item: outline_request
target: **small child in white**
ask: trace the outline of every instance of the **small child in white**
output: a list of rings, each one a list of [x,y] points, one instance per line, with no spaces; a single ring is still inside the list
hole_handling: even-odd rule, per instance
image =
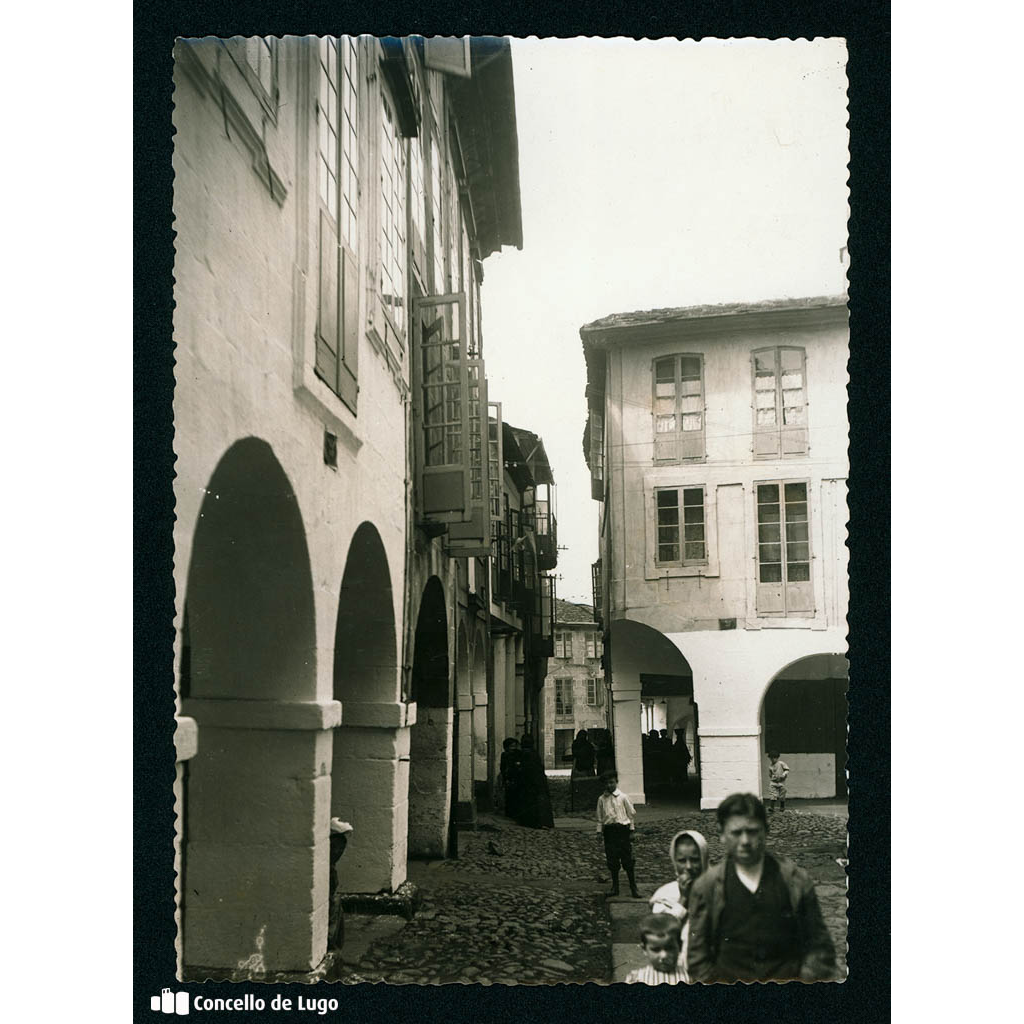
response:
[[[651,985],[668,984],[672,985],[689,983],[685,968],[681,960],[682,945],[681,936],[681,922],[674,916],[667,914],[654,914],[643,918],[640,927],[640,944],[648,961],[646,966],[634,969],[626,976],[625,983]]]
[[[777,808],[780,812],[785,810],[786,787],[785,782],[790,770],[788,765],[780,759],[780,754],[776,751],[769,751],[768,756],[770,764],[769,769],[770,795],[773,812]]]
[[[688,947],[689,929],[688,902],[694,880],[708,868],[708,849],[706,840],[701,833],[693,830],[684,830],[674,834],[669,850],[676,880],[659,887],[649,900],[652,914],[670,914],[681,922],[681,965],[685,966]]]

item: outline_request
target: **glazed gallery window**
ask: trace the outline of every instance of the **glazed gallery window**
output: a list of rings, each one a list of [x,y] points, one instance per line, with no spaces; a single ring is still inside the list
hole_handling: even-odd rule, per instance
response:
[[[703,370],[703,357],[698,354],[681,354],[655,360],[653,365],[654,459],[655,463],[672,463],[705,457],[705,416]]]
[[[808,486],[806,481],[773,481],[757,483],[756,488],[757,543],[757,609],[759,614],[811,614],[814,610],[811,568],[809,525]]]
[[[554,656],[557,658],[572,658],[572,631],[560,631],[555,633],[554,644]]]
[[[806,454],[808,445],[805,351],[800,347],[775,347],[756,351],[752,354],[753,366],[754,412],[754,456],[764,458]]]
[[[699,565],[708,563],[706,531],[705,491],[703,486],[688,488],[656,488],[657,538],[656,564],[660,566],[675,565]]]
[[[557,678],[555,682],[555,714],[559,717],[571,717],[574,713],[573,690],[573,680],[569,678]]]
[[[385,90],[381,94],[380,155],[380,246],[381,256],[379,285],[382,303],[397,332],[402,335],[405,330],[405,244],[406,148],[400,136],[393,105]]]
[[[317,110],[318,154],[317,158],[318,232],[318,308],[316,356],[316,374],[355,412],[357,388],[358,316],[357,228],[358,224],[358,47],[354,37],[326,37],[319,39]]]

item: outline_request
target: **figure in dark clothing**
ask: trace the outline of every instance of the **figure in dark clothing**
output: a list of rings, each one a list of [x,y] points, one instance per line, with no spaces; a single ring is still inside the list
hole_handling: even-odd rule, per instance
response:
[[[596,755],[594,746],[589,740],[587,730],[580,730],[572,744],[572,752],[574,763],[574,773],[580,775],[593,776],[594,772]]]
[[[601,741],[600,745],[596,749],[596,767],[598,775],[602,775],[608,771],[614,770],[615,764],[614,748],[609,738],[605,737]]]
[[[554,828],[553,815],[547,780],[541,759],[535,750],[532,736],[526,735],[521,742],[522,754],[522,801],[519,814],[516,819],[519,824],[534,828]]]
[[[673,754],[674,772],[678,789],[687,785],[689,766],[692,760],[692,756],[685,742],[685,729],[676,729],[676,741],[672,749]]]
[[[806,872],[785,858],[775,857],[766,851],[767,818],[762,801],[750,794],[732,794],[716,808],[725,858],[698,877],[691,888],[689,907],[690,925],[688,968],[692,980],[703,982],[829,980],[835,976],[835,949],[820,910],[813,882]]]
[[[499,775],[504,796],[504,812],[506,816],[517,820],[522,810],[523,794],[522,752],[518,740],[510,736],[504,742],[499,768]]]

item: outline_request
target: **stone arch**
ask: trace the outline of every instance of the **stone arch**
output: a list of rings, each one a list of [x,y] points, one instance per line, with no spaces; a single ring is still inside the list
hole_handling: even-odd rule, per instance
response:
[[[786,664],[764,685],[759,708],[762,794],[769,794],[767,752],[774,746],[791,769],[786,788],[788,797],[846,798],[846,759],[848,662],[843,654],[821,652],[805,655]]]
[[[334,696],[338,701],[391,702],[397,699],[399,687],[397,645],[392,587],[386,552],[376,527],[371,522],[363,522],[356,531],[350,545],[341,587],[335,635],[334,662]]]
[[[207,486],[194,534],[186,592],[189,617],[190,657],[190,696],[199,698],[248,699],[282,698],[309,699],[315,696],[316,650],[313,587],[305,532],[293,488],[268,443],[251,436],[235,443],[221,458]]]
[[[448,851],[451,810],[453,718],[451,703],[451,675],[449,667],[448,616],[444,591],[439,579],[433,575],[425,585],[420,602],[415,629],[412,672],[412,698],[417,706],[417,719],[410,731],[407,850],[410,857],[444,857]]]
[[[319,793],[324,787],[332,707],[316,703],[316,637],[312,576],[304,527],[294,489],[268,443],[252,436],[235,442],[220,459],[207,486],[195,528],[185,596],[188,613],[188,657],[183,659],[186,692],[182,710],[199,723],[198,753],[189,761],[184,803],[188,828],[185,841],[183,899],[183,957],[186,976],[200,977],[209,969],[310,970],[323,956],[327,929],[314,927],[324,897],[316,885],[315,863],[327,844],[315,829]]]
[[[399,701],[400,683],[392,585],[386,553],[377,528],[367,520],[358,527],[350,544],[341,585],[335,632],[333,694],[342,706],[342,725],[334,731],[331,778],[331,814],[350,823],[354,829],[339,869],[346,892],[375,892],[393,888],[404,880],[404,827],[397,827],[406,801],[398,795],[397,777],[400,759],[398,730],[405,724],[403,704]]]
[[[620,786],[643,802],[648,799],[648,791],[665,796],[679,796],[688,782],[674,773],[675,761],[671,756],[658,756],[643,739],[642,733],[650,728],[667,729],[678,719],[689,718],[694,722],[688,746],[693,759],[689,769],[689,779],[699,781],[700,753],[696,727],[698,710],[694,701],[693,668],[676,645],[657,629],[632,619],[617,619],[610,622],[608,646],[611,668],[616,765],[620,775]]]

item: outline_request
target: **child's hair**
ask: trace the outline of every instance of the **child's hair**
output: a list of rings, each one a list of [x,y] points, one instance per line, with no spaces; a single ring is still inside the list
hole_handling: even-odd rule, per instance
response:
[[[617,781],[618,779],[618,773],[612,768],[601,773],[600,779],[604,784],[613,779]]]
[[[649,937],[662,938],[668,938],[674,936],[677,942],[681,943],[681,934],[682,922],[674,915],[659,913],[649,915],[642,919],[640,926],[640,940],[642,945],[646,946]]]
[[[778,759],[780,756],[780,752],[772,750],[768,752],[768,757],[772,759]]]
[[[740,816],[749,817],[759,821],[764,825],[766,832],[768,827],[767,816],[763,803],[759,798],[749,793],[734,793],[727,797],[721,802],[716,810],[716,815],[719,826],[723,827],[728,819],[733,816]]]

